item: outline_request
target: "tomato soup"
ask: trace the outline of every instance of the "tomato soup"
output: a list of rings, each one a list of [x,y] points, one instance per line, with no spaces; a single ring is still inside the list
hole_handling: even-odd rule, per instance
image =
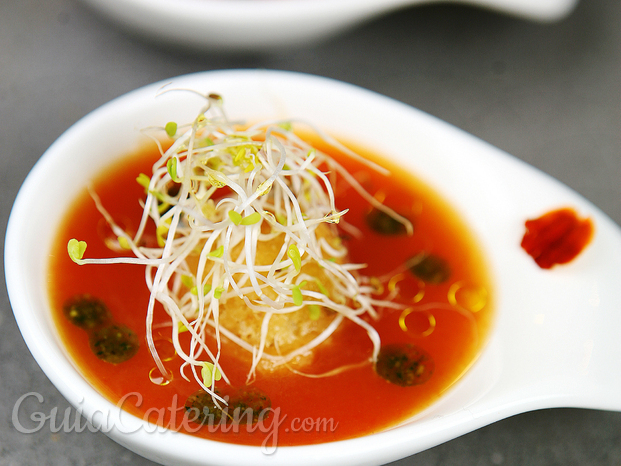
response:
[[[352,262],[366,264],[360,273],[368,277],[384,277],[377,289],[379,299],[388,297],[403,306],[399,309],[379,308],[379,319],[365,318],[380,334],[382,348],[401,347],[420,352],[428,362],[417,383],[411,384],[380,375],[380,365],[354,363],[368,359],[374,349],[364,329],[346,320],[328,340],[314,349],[313,363],[302,372],[320,374],[339,366],[353,364],[349,369],[322,378],[308,377],[290,370],[260,371],[247,387],[250,357],[223,336],[220,362],[234,389],[256,389],[270,397],[270,410],[260,424],[199,425],[189,420],[183,404],[199,388],[194,380],[187,381],[178,373],[182,361],[171,345],[169,319],[162,307],[156,307],[152,335],[167,370],[173,375],[170,383],[158,384],[156,367],[146,343],[145,315],[149,298],[144,266],[127,264],[77,266],[66,253],[69,238],[80,238],[88,243],[88,257],[108,257],[116,255],[106,245],[109,228],[86,191],[75,200],[59,229],[49,263],[49,293],[59,333],[71,357],[85,378],[114,404],[157,425],[219,441],[253,445],[302,445],[347,439],[378,432],[395,425],[430,406],[459,379],[480,353],[487,337],[493,317],[493,290],[483,254],[466,226],[451,208],[415,176],[371,153],[362,154],[390,170],[390,176],[382,175],[326,146],[318,148],[328,152],[352,174],[367,191],[413,223],[413,234],[408,236],[392,225],[377,227],[383,220],[355,190],[339,181],[336,191],[337,209],[350,209],[342,220],[358,229],[359,235],[339,225],[339,230]],[[141,218],[144,189],[135,181],[140,172],[148,173],[160,153],[148,149],[123,159],[92,180],[92,187],[111,216],[128,231],[135,231]],[[67,302],[79,295],[93,296],[105,303],[114,322],[132,330],[137,336],[137,351],[129,360],[112,364],[99,359],[89,347],[90,332],[70,323],[63,310]]]

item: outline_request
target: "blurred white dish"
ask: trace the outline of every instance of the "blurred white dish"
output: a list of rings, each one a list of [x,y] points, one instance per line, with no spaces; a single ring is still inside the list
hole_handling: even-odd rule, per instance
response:
[[[121,412],[92,388],[69,360],[52,322],[46,279],[49,252],[59,222],[89,177],[142,144],[141,128],[170,121],[189,121],[203,102],[191,93],[171,93],[155,98],[162,83],[153,84],[116,99],[80,120],[52,145],[29,174],[15,202],[8,225],[5,248],[6,283],[14,313],[26,343],[40,366],[62,394],[113,439],[145,457],[170,465],[202,465],[207,451],[209,465],[379,465],[416,453],[500,419],[528,410],[560,406],[621,410],[621,339],[617,338],[621,323],[618,294],[621,263],[621,234],[619,228],[593,205],[555,180],[462,131],[399,102],[350,85],[318,77],[275,71],[223,71],[195,74],[172,79],[174,86],[223,94],[230,118],[255,120],[276,117],[304,118],[348,140],[358,140],[426,180],[460,212],[479,240],[491,265],[497,299],[496,318],[490,341],[477,363],[438,403],[405,424],[385,432],[346,441],[296,447],[279,447],[274,455],[265,456],[259,448],[220,443],[151,428],[138,418]],[[519,246],[526,219],[561,206],[570,206],[593,219],[597,231],[593,243],[575,260],[566,266],[542,271]]]
[[[440,2],[444,0],[82,0],[87,4],[125,28],[161,41],[200,49],[258,51],[299,46],[326,38],[369,19],[407,6]],[[562,18],[572,10],[578,0],[451,0],[457,3],[475,5],[539,21],[553,21]]]

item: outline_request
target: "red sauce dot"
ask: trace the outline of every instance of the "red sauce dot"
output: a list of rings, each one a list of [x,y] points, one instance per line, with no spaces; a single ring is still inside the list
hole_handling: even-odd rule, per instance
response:
[[[569,207],[549,212],[538,218],[525,221],[526,231],[521,242],[521,246],[535,261],[541,268],[548,269],[557,264],[567,263],[574,259],[586,246],[592,238],[594,229],[590,218],[583,219],[579,218],[575,211]]]

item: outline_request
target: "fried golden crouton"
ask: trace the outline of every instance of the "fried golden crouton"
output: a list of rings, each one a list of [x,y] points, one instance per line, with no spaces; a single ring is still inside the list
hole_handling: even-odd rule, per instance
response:
[[[336,314],[331,310],[321,307],[311,310],[309,305],[305,305],[299,310],[286,313],[275,313],[271,315],[265,345],[265,352],[269,354],[286,354],[304,345],[320,334],[332,322]],[[249,308],[243,299],[236,297],[231,297],[220,304],[219,319],[220,325],[253,346],[259,346],[261,337],[261,329],[266,314]],[[303,289],[326,293],[330,295],[335,293],[332,284],[321,265],[314,260],[303,263],[300,273],[311,277],[315,280],[307,280]],[[286,237],[283,233],[271,239],[258,243],[255,264],[260,265],[271,265],[276,259]],[[324,224],[320,224],[316,231],[317,238],[324,238],[332,248],[343,250],[343,246],[334,229]],[[267,287],[264,292],[269,298],[275,298],[275,293]],[[257,299],[256,293],[250,293],[246,296],[252,301]]]

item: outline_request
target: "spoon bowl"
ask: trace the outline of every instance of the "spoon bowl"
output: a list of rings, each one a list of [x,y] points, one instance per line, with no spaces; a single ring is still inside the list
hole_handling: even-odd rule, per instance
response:
[[[578,407],[621,411],[621,371],[616,370],[621,358],[620,320],[616,292],[620,285],[621,233],[618,226],[587,200],[545,174],[462,131],[406,105],[358,87],[323,78],[277,71],[218,71],[172,78],[173,86],[223,94],[230,119],[303,118],[346,140],[359,141],[425,180],[461,214],[484,250],[494,280],[496,317],[488,344],[470,370],[430,408],[390,430],[352,440],[297,447],[281,447],[268,456],[260,448],[220,443],[153,428],[140,419],[116,409],[83,378],[66,353],[52,321],[46,278],[48,257],[56,228],[71,203],[88,179],[110,163],[137,148],[145,141],[139,129],[171,120],[184,121],[191,119],[202,102],[191,93],[167,93],[156,97],[163,83],[152,84],[112,101],[79,121],[52,145],[29,174],[16,199],[8,225],[5,247],[6,282],[13,310],[23,336],[34,357],[55,386],[92,424],[129,449],[162,464],[189,465],[204,464],[204,451],[209,451],[209,464],[240,465],[382,464],[405,457],[509,416],[530,410],[552,407]],[[560,207],[570,207],[593,220],[596,232],[590,245],[571,263],[544,271],[519,247],[526,220]]]

